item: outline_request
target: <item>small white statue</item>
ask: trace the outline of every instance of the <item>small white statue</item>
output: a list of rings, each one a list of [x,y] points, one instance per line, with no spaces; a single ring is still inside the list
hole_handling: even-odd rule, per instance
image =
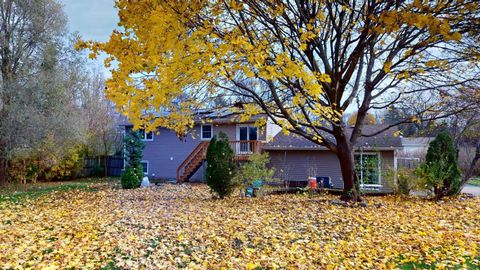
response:
[[[149,180],[147,176],[146,176],[144,177],[143,178],[141,183],[141,187],[149,187],[150,185],[150,184]]]

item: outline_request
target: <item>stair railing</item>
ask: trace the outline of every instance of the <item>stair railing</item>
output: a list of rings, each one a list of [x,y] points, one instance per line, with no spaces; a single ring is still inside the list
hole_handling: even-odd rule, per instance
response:
[[[209,144],[209,141],[201,141],[196,147],[189,155],[180,165],[177,169],[176,174],[177,183],[178,182],[183,182],[184,180],[185,179],[180,179],[181,175],[183,178],[183,175],[187,166],[200,154],[202,155],[202,158],[204,158],[206,153],[206,150]]]

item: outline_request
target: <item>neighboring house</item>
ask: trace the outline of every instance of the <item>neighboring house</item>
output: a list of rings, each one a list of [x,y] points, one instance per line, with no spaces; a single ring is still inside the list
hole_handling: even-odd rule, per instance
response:
[[[425,157],[430,143],[435,137],[402,137],[401,140],[403,148],[398,154],[398,164],[399,168],[416,168],[421,162]]]
[[[434,140],[434,137],[402,137],[401,140],[403,148],[400,154],[402,156],[408,157],[409,156],[425,155],[428,149],[429,145],[432,140]]]
[[[143,159],[144,173],[151,178],[160,178],[179,182],[190,181],[204,181],[206,165],[205,160],[206,149],[211,138],[221,132],[226,133],[239,162],[245,162],[251,154],[265,151],[269,153],[271,157],[270,166],[275,167],[278,178],[290,181],[304,181],[309,177],[320,177],[329,178],[333,188],[343,189],[343,183],[338,159],[331,151],[301,137],[291,135],[287,136],[280,132],[281,128],[267,120],[266,127],[261,130],[254,126],[255,121],[266,115],[259,115],[247,121],[241,122],[240,115],[226,113],[201,113],[195,116],[195,125],[190,134],[183,138],[178,138],[177,134],[173,131],[163,128],[154,133],[148,133],[142,132],[145,143]],[[400,138],[393,137],[393,130],[373,137],[366,137],[359,140],[356,151],[357,167],[363,188],[385,191],[391,190],[383,177],[388,167],[393,169],[396,152],[401,148]],[[381,126],[365,126],[364,134],[369,134],[381,128]],[[126,124],[126,131],[130,130],[133,126]]]

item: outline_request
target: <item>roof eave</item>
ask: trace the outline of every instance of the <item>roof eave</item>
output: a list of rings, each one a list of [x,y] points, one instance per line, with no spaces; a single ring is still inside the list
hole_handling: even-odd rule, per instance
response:
[[[284,147],[286,146],[278,147],[270,146],[266,146],[262,149],[269,151],[268,150],[276,151],[275,150],[285,151],[287,150],[298,151],[329,151],[329,149],[324,147]],[[356,147],[355,149],[356,151],[360,150],[367,151],[393,151],[402,149],[402,147]]]

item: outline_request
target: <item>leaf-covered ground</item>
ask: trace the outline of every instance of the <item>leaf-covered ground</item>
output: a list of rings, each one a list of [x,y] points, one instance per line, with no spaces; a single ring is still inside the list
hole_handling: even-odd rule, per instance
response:
[[[56,269],[74,268],[137,269],[174,269],[178,268],[201,269],[377,269],[428,267],[434,264],[437,270],[448,267],[476,269],[479,265],[480,245],[480,198],[461,198],[437,203],[413,198],[406,200],[394,197],[368,197],[369,207],[353,208],[330,204],[331,196],[321,195],[273,195],[260,198],[231,198],[224,200],[211,199],[211,195],[204,185],[166,185],[152,189],[122,190],[112,188],[111,184],[101,184],[92,189],[57,191],[32,199],[0,202],[0,265],[6,269],[39,268]]]

